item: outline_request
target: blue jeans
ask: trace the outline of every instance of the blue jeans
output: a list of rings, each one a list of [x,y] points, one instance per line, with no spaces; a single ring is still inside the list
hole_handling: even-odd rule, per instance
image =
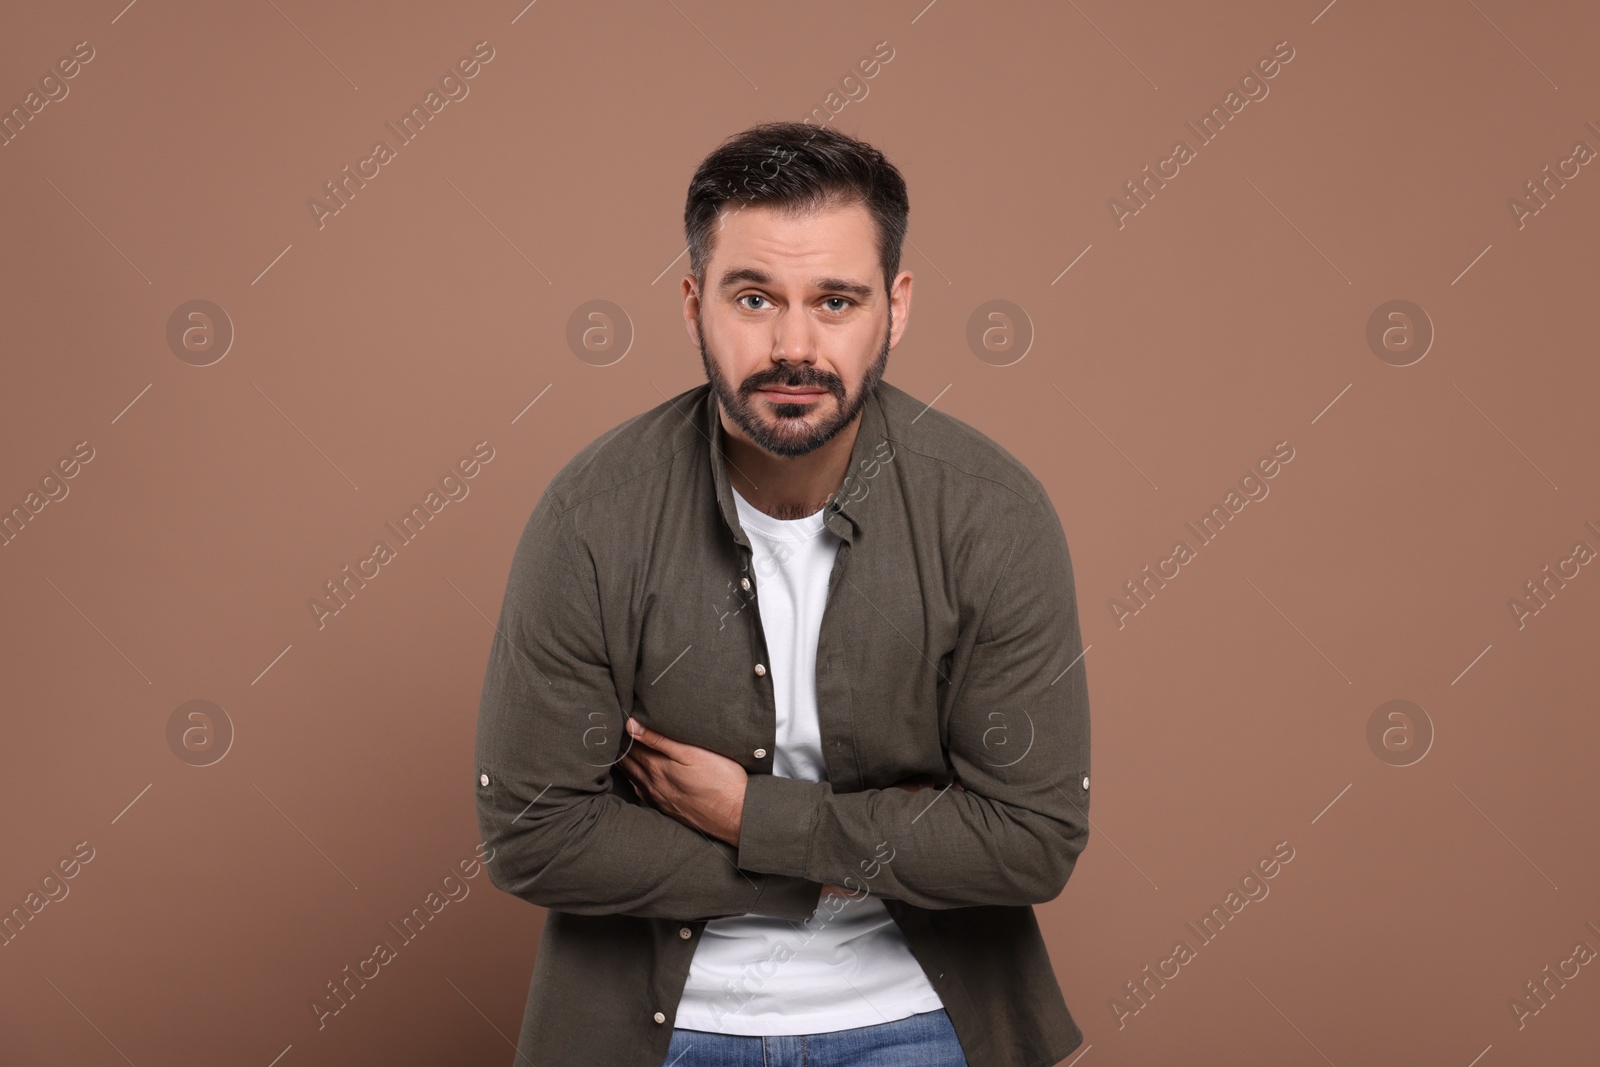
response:
[[[748,1036],[674,1028],[664,1067],[969,1067],[948,1014],[943,1008],[880,1024],[810,1035]]]

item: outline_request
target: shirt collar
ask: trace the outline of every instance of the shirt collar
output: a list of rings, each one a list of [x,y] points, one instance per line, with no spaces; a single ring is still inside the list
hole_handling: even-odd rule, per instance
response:
[[[854,494],[853,490],[863,471],[874,469],[871,460],[888,437],[887,421],[882,407],[881,382],[863,406],[859,418],[860,422],[845,479],[824,508],[824,525],[844,540],[851,541],[854,533],[861,525],[868,500],[882,497],[881,493]],[[727,471],[726,436],[719,415],[716,391],[707,383],[701,411],[701,428],[710,445],[710,465],[719,507],[725,523],[738,544],[751,547],[738,518],[737,509]]]

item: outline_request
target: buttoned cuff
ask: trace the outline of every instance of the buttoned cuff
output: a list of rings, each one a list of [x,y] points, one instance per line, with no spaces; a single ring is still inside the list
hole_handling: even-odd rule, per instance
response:
[[[829,783],[758,774],[748,777],[741,819],[738,865],[743,870],[808,878],[811,837],[820,804],[832,792]]]

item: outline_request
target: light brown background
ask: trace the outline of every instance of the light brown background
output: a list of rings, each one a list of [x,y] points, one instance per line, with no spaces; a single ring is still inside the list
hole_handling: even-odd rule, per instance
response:
[[[321,1032],[308,1005],[476,845],[470,757],[481,676],[515,538],[550,474],[601,431],[703,379],[679,320],[683,197],[694,166],[721,138],[762,119],[806,117],[881,40],[895,55],[831,121],[881,147],[908,177],[915,312],[888,379],[992,436],[1039,475],[1061,512],[1074,558],[1093,710],[1094,834],[1064,895],[1038,910],[1066,998],[1087,1034],[1082,1063],[1559,1065],[1591,1062],[1600,1039],[1600,968],[1590,964],[1520,1030],[1507,1003],[1600,925],[1594,698],[1600,567],[1588,566],[1520,631],[1507,602],[1600,525],[1593,314],[1600,169],[1591,163],[1520,230],[1506,202],[1581,141],[1600,150],[1594,5],[1507,3],[972,4],[493,3],[331,6],[292,0],[236,5],[112,1],[14,8],[0,33],[0,102],[9,110],[80,39],[97,55],[0,155],[4,242],[0,504],[9,510],[81,439],[96,456],[0,555],[4,619],[1,906],[9,911],[81,840],[96,856],[0,955],[0,1058],[15,1064],[508,1064],[543,915],[482,876]],[[319,630],[306,603],[481,439],[496,458],[348,607]],[[1107,603],[1281,439],[1296,458],[1140,615],[1119,628]],[[321,230],[306,205],[482,39],[496,50],[469,88]],[[1120,230],[1106,204],[1283,39],[1296,56],[1195,161]],[[1271,887],[1121,1028],[1109,1005],[1280,840],[1296,850]],[[1419,303],[1438,335],[1420,363],[1394,368],[1367,347],[1367,318],[1391,298]],[[193,298],[221,305],[238,335],[225,359],[195,368],[167,347],[168,317]],[[194,698],[223,707],[237,733],[224,760],[195,768],[168,748],[167,720]],[[997,368],[967,347],[968,318],[992,298],[1021,306],[1035,334],[1025,359]],[[1368,747],[1367,720],[1392,698],[1419,704],[1435,732],[1425,759],[1397,768]],[[567,347],[568,317],[590,299],[615,301],[635,331],[625,358],[600,368]]]

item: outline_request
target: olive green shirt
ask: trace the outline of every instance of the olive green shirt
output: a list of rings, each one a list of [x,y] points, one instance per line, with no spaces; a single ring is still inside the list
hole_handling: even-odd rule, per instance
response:
[[[555,475],[532,511],[516,547],[482,692],[476,742],[476,811],[494,886],[546,909],[515,1063],[660,1067],[696,946],[708,919],[752,913],[803,922],[842,897],[820,897],[824,883],[880,896],[949,1014],[971,1067],[1049,1067],[1084,1040],[1061,995],[1032,907],[1060,895],[1088,838],[1089,711],[1074,579],[1063,527],[1044,487],[1016,458],[978,431],[882,380],[864,407],[846,478],[825,508],[825,525],[842,539],[831,574],[816,656],[816,696],[827,781],[774,776],[776,713],[750,543],[738,522],[714,391],[704,383],[620,424],[584,447]],[[740,763],[749,775],[737,849],[644,803],[620,767],[628,713],[670,738],[716,751]],[[922,774],[963,788],[894,789],[895,782]]]

